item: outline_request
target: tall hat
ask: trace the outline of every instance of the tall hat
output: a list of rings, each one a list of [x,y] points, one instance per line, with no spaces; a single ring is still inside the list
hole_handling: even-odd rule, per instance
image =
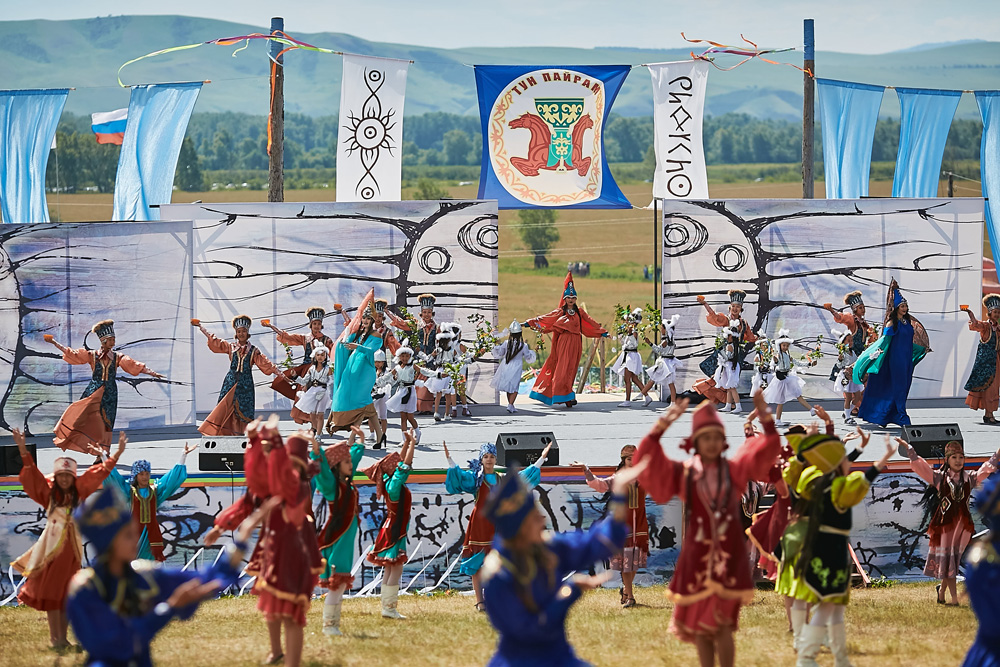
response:
[[[1000,294],[995,293],[991,293],[982,298],[982,302],[986,309],[989,311],[1000,308]]]
[[[485,443],[481,444],[478,457],[468,461],[470,470],[473,474],[478,476],[480,471],[482,468],[482,458],[488,454],[492,454],[495,458],[497,454],[496,444],[489,442]]]
[[[56,474],[63,473],[71,474],[73,477],[77,477],[78,464],[75,459],[68,457],[57,457],[54,462],[52,475],[53,479]]]
[[[790,335],[790,331],[786,328],[780,328],[778,332],[775,340],[775,344],[779,345],[785,343],[790,343],[794,342]]]
[[[797,448],[797,455],[799,459],[819,469],[824,475],[835,469],[845,457],[846,451],[844,444],[839,438],[822,433],[804,437]]]
[[[387,299],[377,298],[373,300],[374,312],[378,314],[383,314],[388,304]]]
[[[401,461],[401,455],[397,452],[392,452],[387,455],[363,471],[368,478],[375,482],[378,497],[386,496],[384,475],[391,475]]]
[[[576,290],[571,272],[568,272],[566,277],[564,281],[564,290],[562,296],[563,300],[567,297],[577,297],[578,295]]]
[[[373,358],[373,362],[386,362],[386,355],[384,349],[379,349],[374,352]]]
[[[317,320],[322,322],[325,317],[326,311],[321,307],[315,306],[308,309],[305,313],[310,322]]]
[[[946,459],[953,455],[964,455],[964,449],[961,442],[952,440],[945,445],[944,452],[944,458]]]
[[[1000,515],[1000,474],[993,474],[983,483],[980,489],[974,496],[974,504],[984,522],[995,534],[1000,526],[998,519]]]
[[[324,453],[329,466],[333,471],[339,463],[345,460],[349,460],[351,456],[350,446],[348,445],[346,440],[325,448]]]
[[[637,449],[634,445],[629,444],[622,447],[620,451],[620,458],[623,459],[634,455]]]
[[[111,337],[115,337],[114,324],[114,320],[107,319],[99,322],[92,327],[92,331],[97,335],[100,340]]]
[[[106,554],[118,533],[131,521],[131,513],[116,487],[104,487],[89,496],[74,512],[74,519],[82,537],[92,545],[100,555]]]
[[[436,301],[436,297],[430,293],[419,294],[418,298],[420,305],[420,309],[433,309],[435,305]]]
[[[507,540],[513,539],[518,533],[523,522],[535,507],[535,499],[533,493],[522,480],[516,469],[510,469],[490,493],[484,508],[485,517],[492,522],[501,538]]]
[[[738,289],[731,289],[727,291],[727,294],[730,299],[731,304],[743,304],[746,296],[746,292],[742,290]]]
[[[691,435],[684,439],[680,444],[681,448],[690,453],[695,451],[695,442],[700,435],[709,431],[720,431],[724,436],[725,432],[724,426],[713,403],[709,402],[703,402],[694,410],[692,420],[692,430]],[[724,450],[728,448],[728,444],[725,444]]]
[[[232,326],[234,330],[240,328],[244,328],[248,330],[251,326],[252,322],[250,317],[244,314],[240,314],[232,319]]]
[[[329,353],[326,347],[321,345],[314,348],[309,356],[313,359],[317,359],[315,358],[320,354],[329,356]]]
[[[864,302],[860,291],[853,291],[844,296],[844,304],[847,305],[853,310],[859,305],[863,306]]]
[[[151,471],[151,466],[148,460],[141,459],[133,462],[131,468],[129,483],[133,482],[136,478],[138,474],[143,472],[150,473]]]
[[[509,328],[509,333],[511,334],[522,333],[522,326],[520,322],[515,319],[511,324]]]
[[[886,311],[887,315],[900,305],[907,302],[901,293],[897,281],[893,278],[891,281],[887,291],[886,306],[887,304]]]

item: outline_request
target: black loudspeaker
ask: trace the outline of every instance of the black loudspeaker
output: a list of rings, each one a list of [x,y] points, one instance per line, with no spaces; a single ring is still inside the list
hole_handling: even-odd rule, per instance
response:
[[[942,424],[912,425],[903,426],[902,438],[915,450],[918,455],[924,458],[943,458],[945,445],[949,442],[956,441],[964,445],[964,441],[958,423]]]
[[[552,447],[547,458],[545,465],[554,466],[559,465],[559,450],[554,434],[550,432],[529,432],[525,433],[500,433],[496,439],[497,457],[497,466],[508,467],[515,463],[523,467],[529,466],[540,458],[543,450],[551,443]]]
[[[22,462],[18,447],[15,445],[0,446],[0,476],[18,476],[22,468]],[[36,445],[32,444],[27,444],[27,448],[33,460],[37,463]]]
[[[199,451],[199,470],[203,472],[231,472],[244,470],[244,457],[248,442],[246,436],[203,436]]]

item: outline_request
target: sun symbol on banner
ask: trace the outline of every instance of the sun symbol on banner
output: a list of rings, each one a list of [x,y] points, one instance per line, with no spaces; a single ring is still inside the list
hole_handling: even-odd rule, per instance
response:
[[[362,105],[360,117],[351,112],[344,128],[350,133],[347,138],[347,155],[358,152],[364,172],[356,185],[355,192],[364,200],[370,200],[380,193],[378,181],[373,172],[383,150],[391,154],[395,147],[390,132],[396,126],[394,109],[383,110],[378,93],[385,80],[385,71],[365,69],[364,80],[370,93]]]

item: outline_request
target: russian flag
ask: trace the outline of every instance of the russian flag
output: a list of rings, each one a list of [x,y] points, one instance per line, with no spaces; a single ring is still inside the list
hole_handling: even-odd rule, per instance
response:
[[[121,145],[123,142],[127,119],[127,107],[109,112],[102,112],[92,113],[92,130],[96,136],[97,144],[110,144]]]

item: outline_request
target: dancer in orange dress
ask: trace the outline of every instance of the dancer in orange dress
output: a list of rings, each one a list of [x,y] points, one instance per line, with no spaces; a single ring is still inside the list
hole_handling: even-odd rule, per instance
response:
[[[25,580],[18,594],[18,600],[23,604],[47,613],[51,647],[58,649],[68,647],[67,632],[68,621],[65,609],[71,579],[80,570],[83,550],[81,539],[72,517],[73,510],[88,496],[99,489],[124,450],[127,440],[124,433],[120,433],[118,450],[109,458],[90,467],[78,476],[76,460],[68,457],[58,457],[54,463],[54,473],[47,477],[39,471],[27,448],[23,433],[13,428],[13,438],[18,447],[22,462],[19,480],[26,494],[45,509],[47,517],[46,524],[37,542],[24,554],[12,563],[13,568],[20,572]],[[104,452],[92,444],[89,451],[97,456]]]
[[[737,353],[737,364],[741,363],[752,346],[757,340],[757,336],[750,326],[742,316],[746,292],[738,289],[729,289],[727,295],[730,299],[728,315],[717,313],[706,301],[705,297],[700,294],[697,298],[698,302],[702,304],[707,311],[706,320],[710,325],[718,327],[733,327],[737,331],[739,342]],[[713,351],[711,355],[698,366],[709,377],[696,381],[691,389],[717,404],[726,404],[727,395],[725,391],[717,387],[714,377],[718,360],[717,352]],[[739,326],[735,327],[730,323],[738,320]]]
[[[740,607],[752,601],[754,590],[746,544],[741,522],[741,494],[748,482],[765,480],[782,446],[774,422],[760,392],[753,396],[764,432],[748,439],[730,460],[722,454],[727,447],[724,427],[712,402],[703,403],[694,411],[691,435],[680,445],[693,456],[684,462],[667,459],[660,442],[663,432],[684,413],[689,403],[687,398],[672,404],[641,443],[634,457],[634,466],[648,461],[649,465],[639,477],[639,482],[656,502],[663,504],[675,497],[683,499],[685,508],[683,539],[675,571],[666,594],[675,606],[669,629],[681,639],[696,645],[702,667],[713,667],[717,655],[721,667],[731,667],[736,659],[733,633],[737,630]]]
[[[993,413],[1000,407],[1000,348],[997,341],[1000,334],[1000,294],[992,293],[985,296],[982,301],[988,316],[986,321],[979,321],[970,309],[964,308],[970,318],[969,329],[980,334],[980,340],[973,368],[965,387],[969,393],[965,402],[972,410],[984,410],[983,422],[989,424],[998,423]]]
[[[255,395],[252,369],[254,365],[266,375],[279,375],[279,369],[257,348],[249,342],[249,331],[252,321],[248,315],[239,315],[232,320],[236,343],[224,340],[207,331],[196,318],[191,321],[208,339],[208,347],[213,353],[227,354],[232,364],[223,382],[217,405],[198,428],[204,436],[239,436],[244,434],[247,425],[255,419]]]
[[[118,367],[136,377],[142,373],[158,379],[165,377],[124,354],[114,351],[116,340],[113,320],[104,320],[92,326],[92,330],[98,337],[102,346],[98,352],[83,348],[75,349],[61,345],[50,335],[46,334],[43,338],[62,352],[64,361],[74,365],[90,364],[93,375],[81,398],[68,406],[56,426],[53,440],[55,444],[64,450],[70,449],[81,452],[88,452],[91,442],[107,450],[110,446],[118,406],[117,373]]]
[[[548,405],[563,403],[569,408],[577,404],[573,387],[582,354],[582,336],[594,338],[609,335],[606,330],[577,305],[577,295],[571,273],[567,273],[564,283],[564,288],[559,307],[545,315],[530,319],[523,324],[542,333],[553,333],[551,351],[535,381],[530,397]]]

